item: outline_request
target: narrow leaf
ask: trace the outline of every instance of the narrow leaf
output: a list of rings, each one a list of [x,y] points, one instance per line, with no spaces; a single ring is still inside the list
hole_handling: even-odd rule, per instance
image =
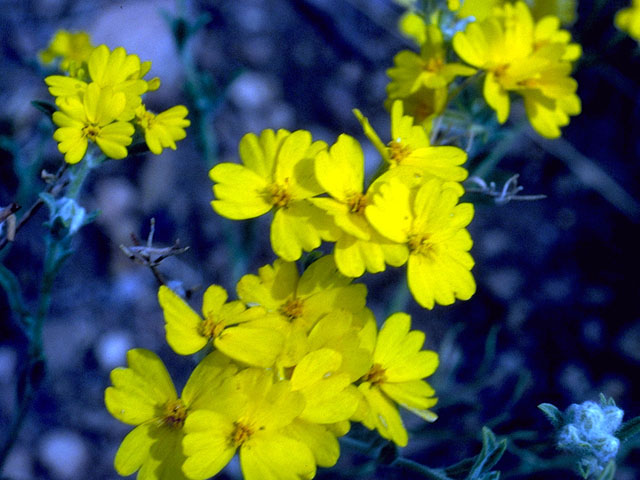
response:
[[[556,429],[561,427],[563,425],[564,421],[562,412],[556,407],[554,405],[547,403],[543,403],[537,406],[545,415],[547,418]]]
[[[615,473],[616,469],[616,465],[614,461],[612,459],[607,465],[601,474],[598,478],[598,480],[613,480],[614,478]]]
[[[640,433],[640,415],[624,423],[615,433],[615,435],[621,442],[625,442],[633,437],[639,433]]]

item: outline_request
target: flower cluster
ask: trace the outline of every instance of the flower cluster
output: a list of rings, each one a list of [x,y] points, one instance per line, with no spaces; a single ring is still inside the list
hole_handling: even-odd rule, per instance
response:
[[[456,20],[452,43],[455,54],[470,66],[447,60],[449,52],[443,34],[444,23],[452,18],[442,15],[435,17],[434,23],[428,23],[416,13],[409,13],[401,20],[401,30],[416,42],[420,49],[420,55],[407,49],[396,54],[394,67],[387,71],[391,81],[387,88],[389,104],[397,99],[403,100],[406,111],[429,127],[433,118],[442,114],[453,94],[449,91],[455,77],[484,74],[483,94],[488,105],[496,112],[498,121],[503,124],[509,116],[510,110],[509,92],[515,92],[523,97],[526,113],[533,128],[542,136],[553,139],[561,135],[560,127],[569,124],[569,117],[581,112],[581,102],[576,94],[577,82],[570,76],[574,63],[581,55],[580,45],[572,43],[569,32],[560,28],[561,21],[558,15],[534,16],[534,12],[540,14],[559,9],[537,2],[534,11],[524,2],[482,1],[467,0],[463,3],[449,1],[449,5],[463,21]],[[438,25],[438,18],[443,25]]]
[[[466,160],[465,152],[453,146],[431,146],[424,126],[414,124],[414,118],[404,114],[402,102],[395,101],[391,116],[391,141],[384,143],[359,111],[355,111],[363,126],[365,133],[376,147],[384,161],[383,173],[365,189],[364,158],[361,146],[355,138],[343,133],[332,146],[313,141],[308,131],[265,130],[260,135],[246,134],[240,142],[239,153],[242,164],[222,163],[211,170],[216,199],[211,204],[217,213],[232,219],[253,218],[274,210],[270,237],[274,252],[284,260],[295,261],[305,252],[317,248],[322,240],[335,242],[334,252],[337,269],[347,277],[360,277],[365,271],[376,273],[385,270],[386,265],[401,266],[408,262],[409,287],[419,304],[432,309],[434,302],[445,305],[453,303],[455,298],[468,299],[475,291],[475,283],[470,272],[474,262],[468,252],[472,243],[466,228],[473,216],[472,205],[458,203],[463,190],[459,182],[466,178],[468,172],[461,166]]]
[[[339,273],[332,256],[324,256],[314,262],[300,275],[295,264],[281,260],[260,268],[257,275],[244,275],[237,284],[238,300],[228,301],[226,290],[214,284],[205,291],[201,316],[173,291],[163,285],[157,294],[165,317],[167,341],[177,354],[190,354],[210,347],[216,348],[198,364],[179,397],[165,368],[156,355],[146,350],[131,350],[128,355],[128,368],[117,368],[111,373],[112,385],[105,391],[105,403],[113,416],[136,427],[127,435],[115,456],[116,471],[126,476],[139,470],[139,478],[206,479],[220,472],[237,452],[245,479],[313,478],[317,466],[334,466],[339,456],[338,438],[349,431],[351,420],[359,422],[402,447],[408,443],[408,435],[398,411],[398,405],[432,422],[437,416],[429,410],[437,401],[430,385],[423,380],[434,372],[439,362],[436,352],[422,350],[425,333],[410,330],[410,317],[402,312],[389,316],[379,331],[372,313],[366,306],[366,287]]]
[[[150,151],[159,155],[164,148],[176,149],[176,141],[186,138],[185,128],[191,124],[186,118],[188,112],[185,106],[177,105],[157,115],[147,110],[142,101],[142,94],[159,89],[160,81],[156,78],[148,80],[144,78],[152,67],[150,62],[141,62],[138,56],[128,53],[121,47],[111,50],[105,45],[94,47],[85,32],[73,33],[62,30],[56,34],[49,47],[39,55],[44,64],[60,59],[59,68],[67,75],[52,75],[45,78],[49,91],[55,97],[58,110],[53,115],[53,121],[59,127],[53,135],[67,163],[78,163],[86,154],[89,142],[95,143],[107,158],[121,159],[127,156],[127,147],[131,145],[136,128],[141,132]]]
[[[427,309],[469,299],[475,292],[471,237],[467,229],[474,215],[473,205],[463,201],[467,154],[438,130],[449,105],[464,87],[482,78],[484,98],[503,124],[509,116],[511,91],[521,94],[531,125],[543,136],[556,137],[581,106],[571,74],[572,64],[582,53],[555,15],[536,17],[525,2],[448,1],[448,9],[404,15],[399,28],[417,44],[420,53],[406,50],[397,54],[389,75],[386,106],[390,113],[390,135],[378,133],[360,110],[353,109],[365,135],[380,155],[380,167],[372,179],[365,179],[364,149],[355,137],[341,133],[332,145],[313,139],[309,130],[267,130],[243,136],[238,147],[240,163],[219,163],[210,170],[214,196],[211,208],[220,215],[237,221],[271,214],[270,244],[279,259],[238,280],[235,301],[219,284],[207,287],[198,312],[168,286],[161,286],[157,296],[164,315],[167,344],[179,355],[197,355],[200,360],[179,397],[167,371],[156,354],[140,349],[129,351],[127,368],[114,369],[104,403],[113,416],[135,427],[123,441],[115,457],[115,469],[124,476],[138,471],[138,478],[203,480],[219,473],[237,453],[245,479],[312,479],[317,468],[335,465],[339,456],[339,439],[355,421],[402,447],[409,443],[399,406],[430,422],[437,418],[430,408],[436,404],[435,391],[425,380],[438,368],[438,354],[422,349],[426,335],[413,329],[407,313],[393,313],[380,326],[366,304],[367,288],[352,279],[406,264],[408,287],[418,304]],[[122,49],[92,48],[87,37],[65,32],[43,54],[43,61],[62,56],[60,66],[70,74],[46,78],[61,111],[54,114],[60,148],[69,163],[81,160],[90,139],[109,157],[124,157],[135,125],[144,132],[148,148],[156,154],[184,136],[186,108],[176,107],[156,116],[147,111],[139,96],[158,87],[158,80],[144,80],[150,66]],[[325,242],[332,244],[332,254],[321,256],[300,273],[296,261]],[[538,14],[551,3],[535,1]]]
[[[470,23],[464,32],[458,32],[453,39],[453,45],[456,52],[464,61],[485,72],[484,96],[490,107],[496,111],[499,123],[504,123],[509,116],[510,106],[509,92],[514,91],[523,97],[526,113],[533,128],[543,137],[552,138],[560,137],[560,127],[569,124],[569,116],[578,114],[581,110],[580,100],[576,94],[577,82],[571,77],[572,63],[582,54],[579,45],[571,42],[571,34],[561,29],[558,17],[548,16],[535,22],[528,6],[520,0],[514,4],[506,3],[503,7],[494,9],[493,15],[483,20]]]

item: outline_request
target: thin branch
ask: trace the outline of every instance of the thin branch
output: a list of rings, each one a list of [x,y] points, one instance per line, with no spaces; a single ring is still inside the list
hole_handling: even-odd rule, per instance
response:
[[[68,180],[60,181],[61,178],[67,168],[68,164],[65,163],[58,171],[56,174],[51,174],[43,170],[41,176],[49,185],[44,191],[55,196],[67,185]],[[41,209],[45,202],[39,197],[30,208],[25,213],[16,224],[14,231],[14,235]],[[15,240],[8,235],[7,235],[0,240],[0,251],[7,245],[8,242]]]
[[[476,176],[472,176],[467,179],[467,182],[477,185],[476,187],[465,185],[465,191],[469,193],[479,193],[494,198],[495,204],[505,204],[512,200],[519,201],[531,201],[540,200],[546,198],[545,194],[529,195],[518,195],[525,188],[516,184],[520,174],[515,174],[506,181],[502,188],[498,188],[495,182],[486,183],[482,178]]]
[[[157,281],[161,285],[166,285],[167,281],[159,271],[158,267],[162,261],[169,257],[181,254],[187,251],[190,247],[180,247],[178,239],[172,246],[163,248],[153,247],[153,238],[155,231],[155,219],[152,218],[150,224],[150,231],[145,245],[141,245],[139,239],[133,234],[131,235],[134,245],[130,246],[120,245],[120,248],[128,258],[136,263],[149,267]]]

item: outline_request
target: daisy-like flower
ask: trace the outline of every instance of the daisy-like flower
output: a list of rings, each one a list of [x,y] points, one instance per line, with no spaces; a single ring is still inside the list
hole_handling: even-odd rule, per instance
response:
[[[96,83],[90,83],[81,99],[75,96],[68,97],[59,102],[60,111],[54,112],[52,120],[59,127],[54,133],[53,138],[59,142],[58,147],[60,152],[65,154],[65,161],[72,164],[80,161],[85,155],[89,141],[96,143],[105,155],[118,160],[127,156],[127,146],[131,144],[134,128],[130,123],[116,120],[121,114],[125,107],[126,100],[124,94],[120,92],[114,92],[108,88],[100,88]]]
[[[458,32],[452,40],[456,53],[468,63],[486,71],[484,86],[484,96],[489,106],[496,111],[499,123],[503,123],[508,119],[510,107],[509,91],[516,91],[524,97],[527,115],[534,129],[543,137],[554,138],[561,136],[560,127],[569,124],[569,116],[578,114],[581,109],[579,98],[575,95],[577,83],[570,75],[572,66],[566,57],[574,55],[565,36],[561,39],[556,33],[550,36],[542,33],[537,40],[543,40],[542,46],[536,45],[535,24],[528,6],[522,1],[512,4],[506,4],[493,15],[480,22],[470,23],[464,32]]]
[[[261,306],[247,309],[241,301],[227,302],[227,292],[220,286],[212,285],[205,291],[202,308],[203,317],[199,316],[185,301],[166,286],[161,286],[158,292],[158,299],[164,313],[167,341],[176,353],[190,355],[202,349],[211,340],[216,349],[233,359],[249,365],[265,367],[271,367],[282,349],[284,339],[278,328],[278,319],[265,317],[265,311]]]
[[[72,32],[65,30],[58,30],[47,48],[39,53],[39,58],[43,63],[48,64],[61,57],[59,68],[67,72],[73,77],[84,75],[83,64],[87,62],[90,54],[94,48],[92,44],[88,33],[84,32]]]
[[[45,81],[49,87],[49,91],[58,101],[67,97],[78,96],[82,97],[91,82],[95,83],[102,88],[109,88],[116,92],[122,92],[125,96],[125,107],[117,119],[127,121],[134,118],[135,109],[141,105],[141,95],[147,91],[157,89],[159,85],[159,79],[145,81],[142,77],[149,71],[151,64],[147,62],[142,63],[137,55],[127,53],[123,47],[117,47],[112,51],[105,45],[101,45],[93,49],[87,60],[87,77],[82,79],[56,75],[47,77]]]
[[[185,459],[182,446],[184,424],[193,409],[205,408],[216,402],[216,390],[224,379],[234,374],[236,370],[224,357],[215,353],[204,358],[193,372],[179,397],[164,364],[153,352],[142,349],[134,349],[127,353],[128,368],[116,368],[111,373],[112,385],[105,390],[105,403],[108,411],[116,418],[125,423],[136,426],[124,439],[115,456],[114,467],[120,475],[127,476],[137,472],[138,480],[177,480],[186,479],[181,468]]]
[[[402,101],[394,101],[391,111],[391,141],[384,144],[367,119],[357,108],[354,112],[361,124],[365,134],[376,148],[388,166],[389,170],[385,176],[389,178],[401,172],[398,168],[407,169],[410,175],[416,178],[416,183],[421,183],[430,178],[438,178],[444,181],[460,182],[467,178],[468,171],[460,165],[465,163],[467,156],[465,152],[459,148],[451,146],[431,146],[426,129],[421,125],[414,125],[413,117],[404,114]]]
[[[421,351],[425,338],[424,332],[416,330],[410,331],[410,316],[404,313],[395,313],[386,320],[377,336],[375,330],[371,331],[371,342],[375,345],[371,365],[368,372],[363,376],[358,387],[366,403],[362,423],[369,429],[376,429],[382,437],[391,440],[400,446],[406,446],[408,442],[408,435],[398,411],[397,404],[428,421],[435,421],[438,417],[428,409],[437,403],[433,388],[422,379],[434,373],[438,365],[438,355],[434,351]]]
[[[190,121],[185,118],[189,112],[186,107],[182,105],[175,106],[158,114],[156,114],[146,109],[145,105],[141,105],[135,109],[135,121],[141,127],[144,132],[145,141],[150,151],[158,156],[162,152],[163,148],[169,148],[176,150],[176,142],[185,138],[186,136],[185,128],[190,125]]]
[[[615,16],[614,22],[616,27],[620,30],[625,32],[631,36],[635,40],[640,42],[640,0],[633,0],[631,5],[618,11]]]
[[[370,201],[370,192],[364,192],[364,157],[361,146],[356,139],[343,133],[329,151],[323,151],[318,154],[315,166],[315,175],[318,181],[332,198],[319,197],[311,199],[313,203],[328,213],[342,232],[336,241],[334,252],[336,265],[343,274],[352,277],[359,277],[366,271],[373,273],[383,271],[387,265],[401,266],[406,260],[402,246],[388,240],[373,229],[365,217],[365,211]]]
[[[394,67],[387,70],[387,75],[391,78],[391,82],[387,85],[387,93],[390,100],[404,98],[418,91],[422,87],[433,89],[445,88],[458,76],[466,76],[473,75],[477,70],[459,63],[447,63],[442,33],[436,25],[427,25],[418,15],[412,15],[418,25],[410,27],[415,39],[419,41],[420,49],[420,54],[407,50],[400,51],[394,58]]]
[[[300,258],[302,251],[310,251],[318,247],[323,240],[334,240],[336,230],[329,217],[307,200],[324,192],[314,177],[314,164],[316,155],[327,147],[323,141],[312,142],[310,132],[301,130],[292,133],[285,130],[264,130],[259,137],[252,133],[245,135],[239,143],[239,153],[242,164],[224,163],[215,166],[210,172],[210,177],[215,183],[213,189],[216,199],[212,203],[212,207],[219,214],[232,220],[254,218],[273,210],[274,214],[270,235],[272,248],[278,256],[288,261],[294,261]]]
[[[184,473],[193,480],[204,480],[217,474],[238,451],[242,472],[245,480],[295,480],[310,479],[315,476],[316,466],[314,455],[306,444],[290,435],[285,430],[304,409],[304,399],[301,393],[292,391],[289,381],[284,380],[274,383],[270,372],[261,369],[249,368],[228,379],[216,392],[216,401],[207,409],[201,409],[190,413],[185,423],[184,451],[187,457],[183,467]]]
[[[332,256],[325,256],[313,262],[300,276],[295,263],[276,260],[273,265],[266,265],[259,269],[257,276],[249,274],[242,277],[237,285],[238,296],[245,303],[264,307],[270,316],[275,316],[285,323],[284,333],[286,337],[284,349],[276,364],[282,367],[295,366],[309,351],[307,338],[307,334],[319,320],[335,310],[339,309],[358,314],[365,308],[366,298],[366,286],[361,284],[351,284],[351,279],[339,273]]]
[[[453,188],[447,187],[437,180],[433,179],[421,186],[415,194],[408,186],[394,178],[382,185],[366,213],[369,220],[381,234],[407,247],[409,252],[407,275],[409,288],[417,302],[424,307],[430,309],[437,303],[441,305],[450,305],[457,299],[468,300],[475,292],[476,284],[470,271],[475,262],[468,252],[473,244],[466,227],[473,217],[473,205],[468,203],[458,204],[459,192]]]

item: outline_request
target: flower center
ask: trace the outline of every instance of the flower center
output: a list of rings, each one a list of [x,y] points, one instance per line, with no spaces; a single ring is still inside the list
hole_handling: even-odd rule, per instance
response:
[[[217,338],[221,334],[225,327],[222,319],[212,313],[208,313],[204,321],[199,325],[198,329],[201,336],[208,338]]]
[[[408,241],[408,245],[411,252],[416,254],[425,256],[430,259],[433,259],[435,256],[435,245],[429,240],[429,235],[425,234],[420,234],[416,235],[410,235]]]
[[[179,429],[183,427],[187,414],[187,409],[181,399],[171,400],[166,403],[163,410],[163,424],[175,429]]]
[[[244,424],[240,422],[234,422],[234,429],[231,435],[229,443],[235,448],[239,447],[244,443],[253,435],[254,431],[252,427]]]
[[[85,126],[82,130],[84,136],[95,142],[95,140],[99,134],[100,132],[100,127],[94,124],[90,124]]]
[[[288,301],[281,307],[280,312],[285,316],[291,321],[302,316],[304,312],[304,300],[295,298]]]
[[[147,130],[152,127],[155,120],[155,114],[146,110],[138,110],[136,113],[137,120],[141,127],[145,130]]]
[[[404,144],[400,139],[390,141],[387,145],[389,150],[390,160],[391,166],[396,166],[402,163],[402,161],[408,157],[412,151],[409,145]]]
[[[350,212],[356,214],[360,215],[364,214],[365,207],[367,206],[368,202],[367,195],[360,193],[355,193],[347,196],[347,205],[349,206]]]
[[[269,197],[270,203],[277,207],[286,207],[291,199],[291,195],[289,191],[288,180],[289,179],[285,179],[285,186],[281,185],[275,182],[266,187],[266,192]]]
[[[442,68],[444,64],[444,62],[442,58],[437,57],[434,57],[430,58],[425,62],[423,66],[423,70],[431,72],[439,72]]]
[[[373,385],[380,384],[386,382],[386,370],[378,363],[374,363],[368,372],[362,377],[362,381],[369,382]]]
[[[510,65],[508,64],[497,65],[494,69],[493,67],[493,72],[497,80],[501,82],[504,81],[507,71],[508,70]]]

